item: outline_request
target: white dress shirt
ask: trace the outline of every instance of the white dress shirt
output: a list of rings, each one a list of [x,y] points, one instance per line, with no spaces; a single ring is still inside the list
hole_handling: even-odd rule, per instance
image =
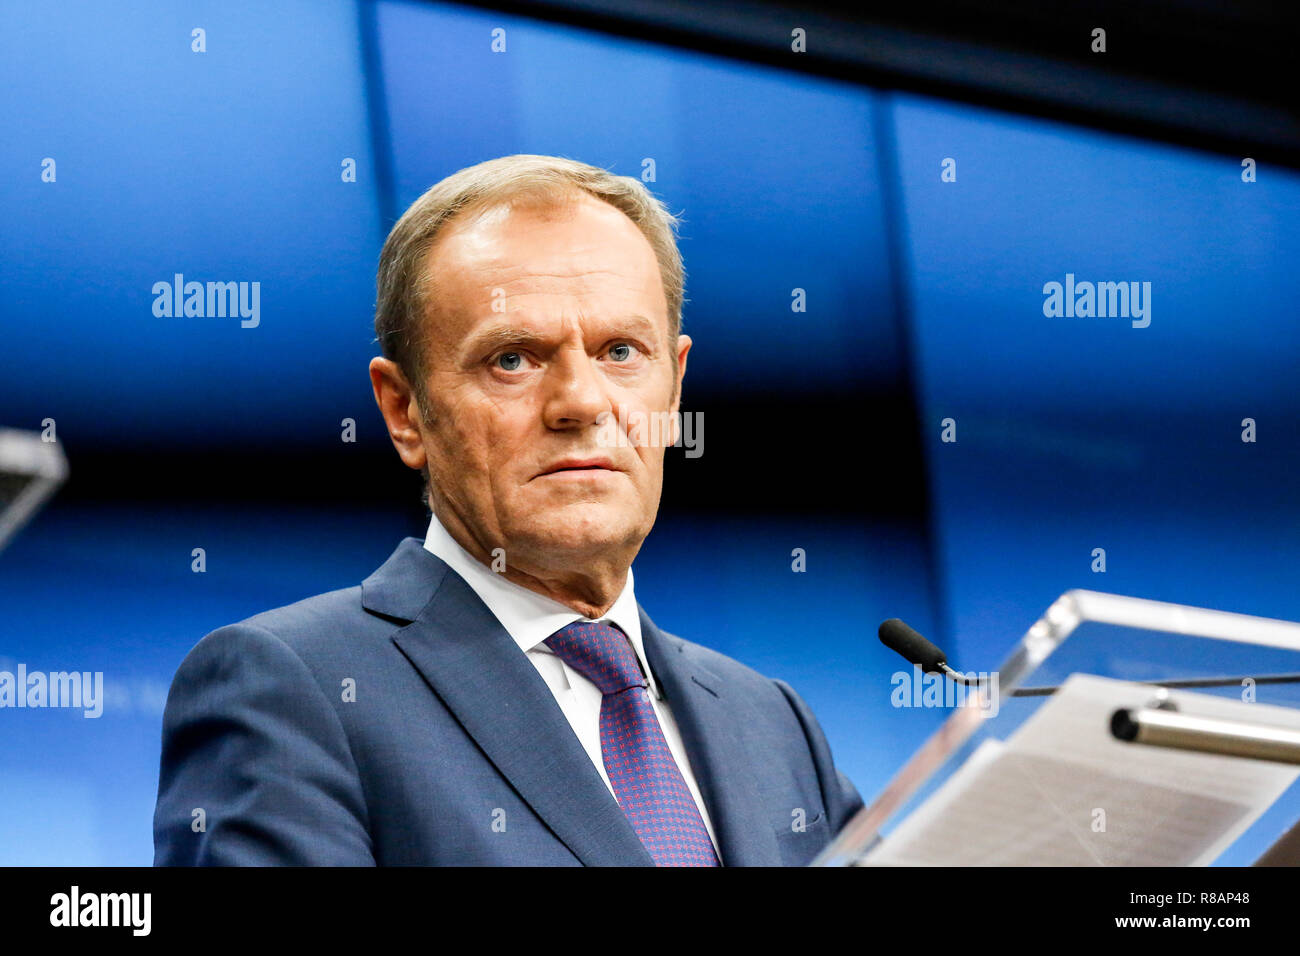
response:
[[[543,642],[555,632],[576,621],[592,621],[563,604],[518,585],[474,558],[450,535],[435,515],[431,519],[424,546],[457,573],[486,605],[540,674],[611,793],[616,797],[603,762],[599,724],[602,695],[599,689],[578,671],[570,667]],[[652,705],[670,750],[695,801],[716,852],[717,840],[670,707],[661,695],[644,652],[638,608],[634,594],[633,574],[630,567],[624,588],[607,613],[597,620],[615,625],[628,636],[649,686]]]

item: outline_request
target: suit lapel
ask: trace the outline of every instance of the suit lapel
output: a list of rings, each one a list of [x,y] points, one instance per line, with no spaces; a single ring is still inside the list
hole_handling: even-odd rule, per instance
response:
[[[715,830],[724,866],[776,866],[782,863],[774,829],[764,813],[755,788],[749,784],[762,770],[753,761],[744,740],[744,731],[727,699],[727,688],[723,681],[686,651],[683,641],[660,631],[641,608],[642,637],[648,661],[681,732],[685,749]]]
[[[363,586],[363,604],[376,612],[413,620],[392,639],[487,756],[544,823],[586,866],[653,865],[652,859],[604,783],[540,675],[497,620],[463,580],[412,538]],[[423,598],[411,589],[423,589]]]

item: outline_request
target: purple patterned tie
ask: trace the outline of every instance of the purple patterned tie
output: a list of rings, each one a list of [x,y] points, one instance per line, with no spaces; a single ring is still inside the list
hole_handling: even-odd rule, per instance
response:
[[[666,741],[649,698],[647,684],[630,641],[620,629],[602,622],[573,622],[544,641],[566,663],[594,683],[603,695],[600,713],[600,735],[603,763],[620,805],[655,863],[662,866],[718,866],[719,862],[697,806]]]

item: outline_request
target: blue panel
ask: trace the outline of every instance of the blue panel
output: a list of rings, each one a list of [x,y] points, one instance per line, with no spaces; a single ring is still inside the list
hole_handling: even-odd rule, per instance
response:
[[[1300,296],[1300,220],[1300,177],[1268,168],[1247,185],[1236,161],[906,98],[896,111],[908,234],[911,298],[922,405],[951,610],[958,638],[984,634],[987,617],[1027,624],[1066,587],[1081,586],[1300,618],[1300,593],[1282,584],[1299,553],[1300,504],[1294,486],[1300,394],[1294,389],[1300,338],[1293,305]],[[1071,273],[1081,279],[1150,281],[1153,304],[1149,328],[1134,328],[1131,319],[1046,317],[1043,286]],[[1092,548],[1108,548],[1106,577],[1090,572]],[[940,161],[957,159],[957,182],[940,182]],[[1243,444],[1241,420],[1257,420],[1258,442]],[[940,421],[956,420],[958,442],[942,443]]]
[[[1005,406],[1033,395],[1032,407],[1045,416],[1062,409],[1137,418],[1149,410],[1232,417],[1231,408],[1300,409],[1293,381],[1300,347],[1300,325],[1294,322],[1300,279],[1294,265],[1300,255],[1300,176],[1264,166],[1256,183],[1242,183],[1239,162],[1144,142],[901,96],[896,111],[922,383],[927,398]],[[1147,329],[1119,319],[1044,317],[1044,283],[1064,282],[1068,273],[1080,281],[1150,281],[1154,306]],[[956,159],[957,182],[941,182],[941,161]]]
[[[168,445],[337,435],[339,418],[373,410],[365,363],[371,352],[374,269],[381,240],[354,3],[307,0],[267,6],[257,2],[105,4],[87,1],[5,6],[0,14],[0,198],[5,254],[0,422],[31,427],[51,416],[72,450],[85,441],[127,439]],[[238,317],[155,317],[153,286],[178,274],[202,282],[238,282],[259,283],[259,325],[245,329]],[[358,182],[341,181],[344,159],[356,160]],[[191,51],[194,28],[206,30],[206,52]],[[55,160],[56,182],[42,182],[42,160]]]

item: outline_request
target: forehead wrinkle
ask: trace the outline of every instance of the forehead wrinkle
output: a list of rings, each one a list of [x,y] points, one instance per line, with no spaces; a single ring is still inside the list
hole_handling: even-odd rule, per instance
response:
[[[518,291],[514,295],[539,294],[562,294],[568,292],[584,294],[599,290],[593,289],[591,280],[608,277],[630,286],[632,277],[620,271],[604,269],[577,269],[568,272],[550,271],[534,271],[519,263],[503,263],[485,270],[479,281],[486,286],[510,287],[536,281],[543,284],[543,289]],[[556,282],[573,283],[575,288],[553,288]]]

